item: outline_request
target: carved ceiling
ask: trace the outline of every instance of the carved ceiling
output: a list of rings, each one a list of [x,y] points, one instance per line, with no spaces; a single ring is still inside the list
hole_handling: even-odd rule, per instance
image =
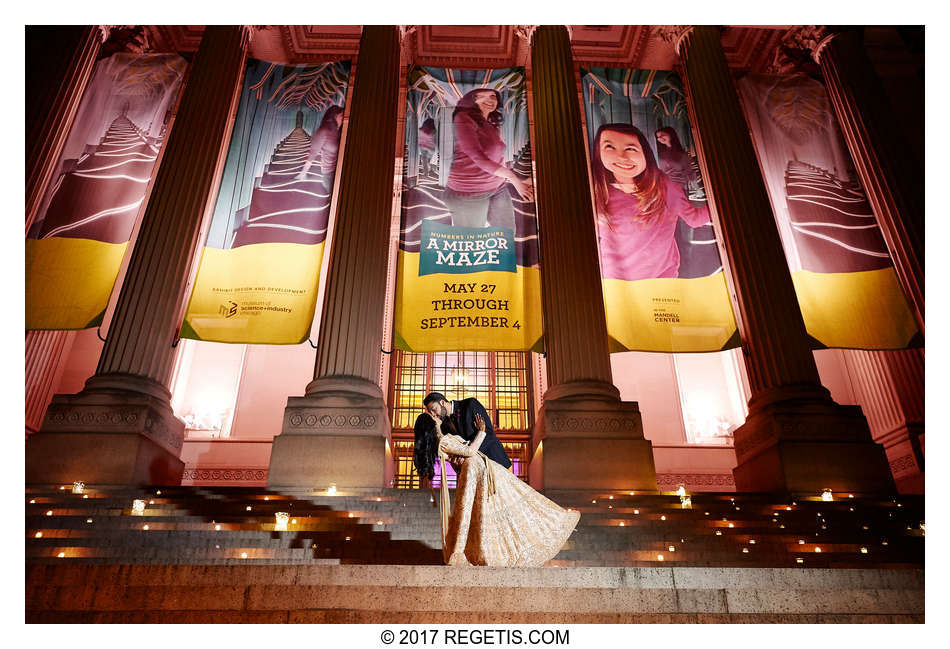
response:
[[[409,31],[405,51],[416,64],[477,68],[499,67],[524,64],[527,50],[523,41],[515,34],[515,27],[509,25],[463,26],[419,25]],[[651,26],[635,25],[570,25],[574,61],[577,65],[670,69],[677,60],[670,44],[662,40]],[[252,57],[284,63],[318,61],[354,57],[358,51],[361,26],[293,25],[257,26],[250,50]],[[723,48],[730,67],[743,71],[762,71],[771,60],[785,26],[729,26],[722,31]],[[197,50],[204,26],[146,26],[147,41],[151,51],[189,53]]]

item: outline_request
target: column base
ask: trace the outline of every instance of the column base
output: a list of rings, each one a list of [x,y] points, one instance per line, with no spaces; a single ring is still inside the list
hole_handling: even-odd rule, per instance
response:
[[[874,443],[860,407],[839,405],[829,400],[796,400],[774,401],[751,411],[746,422],[734,431],[738,465],[733,471],[737,491],[781,493],[798,493],[816,495],[826,488],[836,491],[888,494],[894,493],[895,486],[883,447]]]
[[[353,391],[347,391],[339,376],[327,383],[328,390],[321,390],[319,380],[308,386],[308,397],[288,397],[281,434],[273,440],[267,487],[303,487],[323,489],[333,482],[339,488],[380,488],[388,486],[394,470],[390,445],[390,426],[387,407],[380,396],[370,396],[360,380]]]
[[[643,437],[641,417],[636,402],[610,401],[597,394],[593,399],[573,398],[546,400],[539,413],[534,436],[535,450],[530,469],[530,483],[539,489],[599,489],[657,491],[657,481],[651,442]]]
[[[906,423],[897,429],[885,435],[878,437],[876,441],[884,446],[892,474],[896,484],[898,492],[904,494],[924,494],[924,424],[912,423]]]
[[[26,483],[56,483],[80,480],[90,484],[119,485],[179,485],[185,465],[179,458],[184,438],[184,423],[175,417],[167,401],[137,392],[114,390],[105,391],[85,390],[75,395],[56,395],[48,408],[40,431],[30,436],[26,443]]]

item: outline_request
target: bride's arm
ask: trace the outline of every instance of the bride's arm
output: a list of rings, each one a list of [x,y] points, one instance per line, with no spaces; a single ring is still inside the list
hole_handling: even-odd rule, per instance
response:
[[[485,423],[483,418],[480,414],[476,414],[475,418],[475,422],[478,432],[469,445],[471,449],[478,451],[486,436],[487,432]]]

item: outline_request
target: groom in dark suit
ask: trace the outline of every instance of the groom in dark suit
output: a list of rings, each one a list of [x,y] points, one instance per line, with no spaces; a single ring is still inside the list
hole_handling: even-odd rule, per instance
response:
[[[482,404],[476,398],[469,398],[458,401],[447,401],[442,393],[432,392],[425,397],[423,401],[424,406],[431,415],[444,419],[449,418],[460,436],[470,443],[476,436],[478,431],[475,422],[476,415],[481,415],[486,427],[486,433],[485,438],[478,450],[494,461],[506,468],[510,468],[512,464],[505,451],[503,445],[494,433],[491,420]]]

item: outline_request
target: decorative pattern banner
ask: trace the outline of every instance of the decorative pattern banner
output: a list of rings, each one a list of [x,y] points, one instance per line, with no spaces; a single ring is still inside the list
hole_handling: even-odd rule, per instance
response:
[[[540,349],[542,326],[540,292],[538,230],[531,173],[531,158],[524,68],[471,71],[415,67],[409,72],[406,123],[406,150],[395,304],[394,345],[413,352]]]
[[[921,344],[918,328],[900,286],[876,218],[858,181],[823,84],[805,75],[783,76],[746,75],[738,85],[763,172],[806,328],[816,347],[875,349],[897,349]]]
[[[350,67],[349,61],[291,66],[250,59],[247,64],[244,85],[207,240],[180,335],[184,338],[232,343],[299,344],[308,338],[313,318],[330,210]]]
[[[651,70],[595,68],[581,70],[597,225],[602,281],[611,351],[694,352],[717,351],[739,346],[739,337],[697,160],[692,150],[692,138],[681,82],[675,73]]]
[[[52,182],[28,234],[26,245],[26,329],[85,329],[101,324],[158,156],[188,63],[181,57],[167,54],[145,55],[119,53],[98,62],[84,94]]]

